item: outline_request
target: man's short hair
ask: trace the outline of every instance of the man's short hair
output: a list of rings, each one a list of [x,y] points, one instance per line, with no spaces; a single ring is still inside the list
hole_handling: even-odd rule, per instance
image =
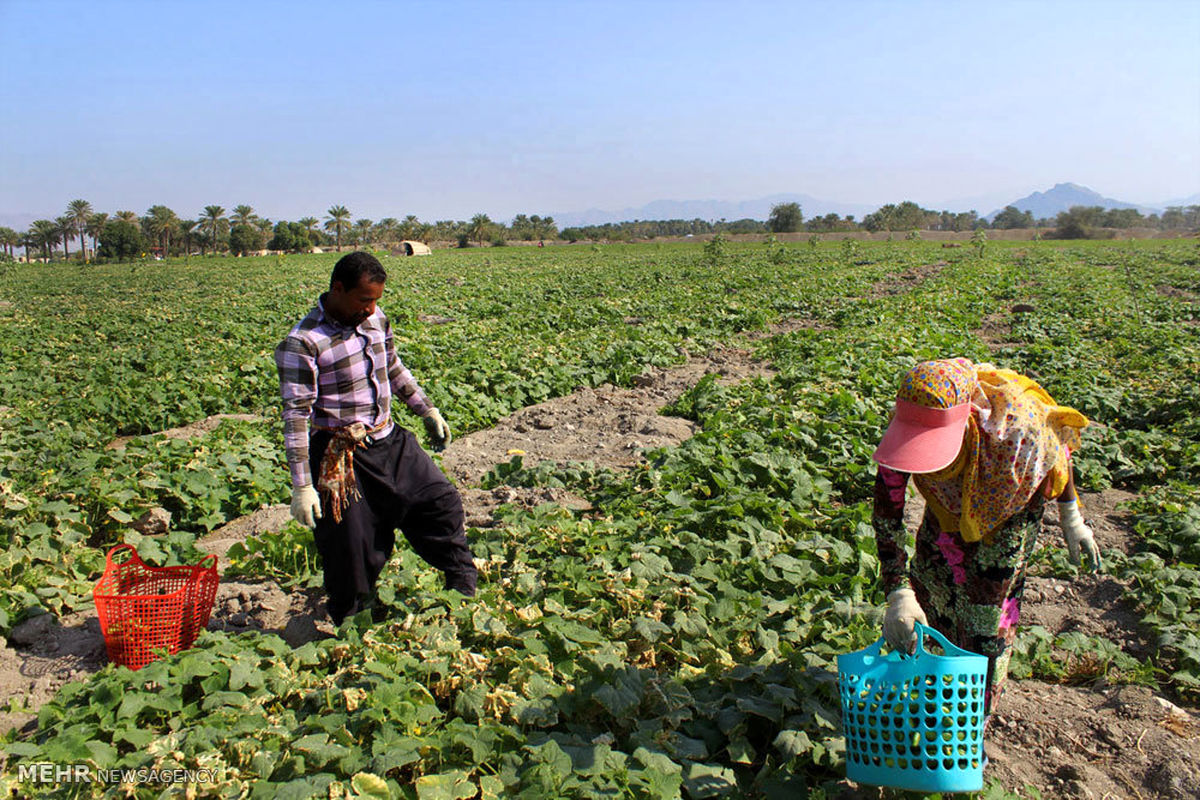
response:
[[[365,275],[368,283],[381,283],[387,280],[387,274],[384,268],[377,258],[365,251],[356,251],[343,256],[335,265],[330,278],[330,289],[334,282],[339,282],[345,290],[353,289],[358,286]]]

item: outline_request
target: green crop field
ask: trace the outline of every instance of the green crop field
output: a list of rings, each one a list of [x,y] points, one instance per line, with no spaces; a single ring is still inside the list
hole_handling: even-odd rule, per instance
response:
[[[1153,682],[1166,695],[1194,705],[1200,694],[1200,249],[1195,240],[1142,242],[986,244],[953,249],[922,242],[582,246],[439,251],[425,259],[384,258],[390,276],[382,306],[393,321],[399,352],[459,435],[487,427],[516,409],[606,382],[627,385],[648,366],[668,366],[722,341],[754,346],[776,372],[731,386],[704,379],[664,412],[699,422],[699,434],[629,470],[508,463],[492,476],[511,485],[564,485],[591,502],[591,510],[501,507],[498,526],[469,532],[481,570],[480,594],[471,602],[439,589],[441,578],[403,547],[383,577],[379,596],[397,610],[390,621],[350,620],[336,636],[293,649],[275,635],[205,632],[195,648],[133,672],[112,666],[64,688],[39,711],[35,732],[8,732],[0,792],[14,788],[19,763],[91,763],[100,767],[210,768],[219,779],[191,789],[210,797],[637,798],[817,796],[843,774],[833,657],[875,641],[882,602],[870,515],[873,449],[885,426],[898,378],[915,360],[960,355],[1024,371],[1093,420],[1077,463],[1083,490],[1119,487],[1136,494],[1131,519],[1139,540],[1132,553],[1106,552],[1106,569],[1122,578],[1156,648],[1147,666],[1104,641],[1025,637],[1014,672],[1066,681],[1056,650],[1098,652],[1089,663],[1111,681]],[[0,634],[34,613],[86,610],[108,546],[126,540],[156,563],[196,563],[195,538],[288,494],[272,348],[324,287],[336,255],[91,266],[0,266]],[[229,569],[306,586],[320,570],[296,553],[311,536],[295,525],[235,550]],[[222,413],[259,414],[264,421],[227,422],[203,438],[174,441],[150,434]],[[143,538],[130,523],[155,505],[174,514],[169,535]],[[1061,547],[1038,555],[1038,574],[1074,575]],[[103,786],[81,784],[53,789],[65,796],[100,796]],[[134,436],[122,450],[105,447],[118,436]],[[158,797],[162,787],[142,786],[135,796]]]

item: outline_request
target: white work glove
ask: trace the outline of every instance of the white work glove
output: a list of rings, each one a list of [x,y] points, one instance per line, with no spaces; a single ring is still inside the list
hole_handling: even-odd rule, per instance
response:
[[[894,650],[910,653],[915,649],[915,622],[928,625],[926,616],[918,602],[912,589],[907,587],[894,590],[887,597],[888,605],[883,620],[883,634],[890,647]]]
[[[452,440],[452,435],[447,424],[437,408],[432,408],[423,416],[423,420],[427,434],[431,440],[436,450],[444,448]]]
[[[315,520],[322,518],[321,502],[317,492],[312,485],[293,487],[293,494],[291,504],[291,513],[294,519],[302,525],[311,529],[315,527]]]
[[[1057,503],[1060,523],[1068,546],[1070,560],[1074,564],[1080,564],[1081,552],[1086,560],[1090,571],[1097,572],[1100,568],[1100,555],[1091,528],[1086,525],[1080,512],[1077,500]]]

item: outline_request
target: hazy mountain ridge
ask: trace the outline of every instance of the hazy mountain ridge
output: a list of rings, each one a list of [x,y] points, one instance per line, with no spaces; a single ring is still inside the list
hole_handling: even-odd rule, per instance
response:
[[[769,216],[771,205],[794,201],[801,205],[806,220],[836,212],[842,216],[852,213],[860,222],[862,217],[877,210],[881,206],[872,204],[831,202],[805,194],[786,193],[745,201],[699,200],[694,201],[658,200],[639,207],[612,211],[592,208],[585,211],[559,212],[552,215],[560,228],[603,224],[638,220],[694,219],[731,221],[746,218],[764,220]],[[1107,209],[1133,208],[1146,215],[1162,213],[1167,207],[1200,204],[1200,192],[1187,197],[1149,205],[1128,202],[1106,197],[1087,187],[1065,181],[1044,192],[1036,192],[1003,205],[984,216],[990,221],[1009,204],[1023,211],[1029,210],[1036,219],[1051,218],[1073,206],[1101,206]],[[962,210],[943,204],[920,204],[932,210]]]
[[[1144,215],[1159,214],[1167,207],[1167,203],[1154,207],[1130,203],[1106,197],[1087,187],[1068,182],[1056,184],[1052,189],[1042,192],[1036,192],[1007,204],[1021,211],[1029,211],[1035,219],[1054,218],[1058,213],[1066,211],[1075,206],[1098,206],[1108,209],[1135,209]],[[990,221],[1004,209],[1000,207],[985,216]]]
[[[1170,207],[1185,207],[1193,205],[1200,205],[1200,193],[1196,193],[1187,197],[1170,200],[1163,203],[1164,209]]]

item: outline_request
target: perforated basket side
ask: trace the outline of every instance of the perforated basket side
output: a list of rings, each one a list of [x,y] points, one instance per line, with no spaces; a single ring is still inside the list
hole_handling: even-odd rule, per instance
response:
[[[853,781],[916,791],[976,791],[982,788],[983,752],[983,714],[987,658],[954,648],[965,655],[938,656],[925,652],[920,645],[912,657],[894,653],[880,655],[881,640],[865,650],[838,657],[839,682],[846,747],[847,777]]]
[[[189,595],[183,621],[183,630],[181,636],[181,648],[190,647],[201,632],[207,627],[212,611],[219,582],[219,574],[217,568],[217,556],[209,555],[201,563],[195,567],[193,577],[188,586]],[[212,564],[204,566],[210,558]]]
[[[94,590],[95,602],[110,661],[137,670],[163,652],[174,653],[191,646],[200,631],[206,627],[214,602],[218,578],[215,556],[209,556],[198,566],[151,567],[142,562],[133,547],[120,545],[110,550],[105,571]],[[122,563],[115,560],[122,550],[130,550],[129,558]]]

